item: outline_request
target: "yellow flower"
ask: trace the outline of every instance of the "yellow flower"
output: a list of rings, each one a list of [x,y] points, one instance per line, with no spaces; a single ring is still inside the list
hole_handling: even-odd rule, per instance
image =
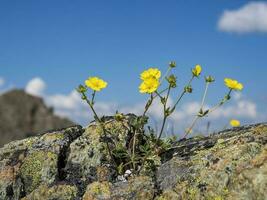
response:
[[[160,79],[161,75],[161,71],[159,69],[155,68],[149,68],[149,69],[144,71],[144,72],[141,73],[140,78],[145,81],[147,79],[154,78],[158,80]]]
[[[240,83],[236,80],[231,79],[229,78],[225,78],[224,81],[226,86],[231,89],[236,90],[242,90],[243,88],[243,84]]]
[[[151,77],[146,79],[140,84],[139,89],[140,93],[148,93],[150,94],[154,92],[158,89],[159,85],[160,85],[159,80],[153,77]]]
[[[201,66],[200,65],[196,65],[194,69],[192,69],[192,73],[194,77],[195,75],[197,78],[200,74],[202,70]]]
[[[230,121],[230,125],[233,127],[239,127],[240,125],[240,121],[238,120],[233,119]]]
[[[86,80],[85,81],[85,85],[89,88],[90,88],[95,91],[101,91],[102,89],[107,87],[107,82],[106,82],[103,80],[97,77],[90,77]]]

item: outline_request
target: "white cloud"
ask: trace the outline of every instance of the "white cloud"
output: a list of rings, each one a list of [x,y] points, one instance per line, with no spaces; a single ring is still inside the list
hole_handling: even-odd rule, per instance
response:
[[[2,87],[5,83],[5,82],[4,78],[0,77],[0,87]]]
[[[26,91],[35,95],[42,96],[48,106],[54,107],[55,113],[61,116],[66,117],[83,125],[87,125],[93,119],[93,115],[87,104],[81,100],[80,94],[74,90],[67,94],[59,94],[49,95],[45,94],[46,84],[41,78],[34,78],[27,84]],[[208,116],[208,117],[198,122],[195,130],[205,130],[207,122],[211,120],[213,128],[221,129],[223,124],[228,124],[229,120],[233,118],[240,119],[242,123],[242,119],[253,122],[261,119],[260,115],[257,111],[257,106],[253,101],[249,100],[239,93],[234,93],[230,102],[219,108]],[[166,132],[183,132],[191,123],[194,117],[197,113],[200,107],[200,102],[196,101],[193,101],[184,103],[177,107],[177,109],[171,116],[166,125]],[[139,115],[143,114],[145,102],[140,102],[133,105],[122,105],[112,102],[102,102],[96,101],[95,108],[99,116],[106,115],[106,116],[113,115],[117,111],[124,113],[133,113]],[[156,99],[150,108],[148,114],[150,117],[150,125],[155,128],[157,133],[161,126],[162,120],[162,106],[159,101],[159,99]],[[174,101],[171,97],[168,103],[169,106],[173,105]],[[213,105],[205,105],[205,109],[211,108]]]
[[[25,91],[30,94],[33,95],[38,96],[42,96],[44,95],[44,91],[46,88],[46,84],[41,78],[37,77],[36,77],[31,80],[30,80],[26,86]]]
[[[80,94],[74,90],[73,91],[66,95],[62,94],[51,95],[49,96],[45,96],[45,102],[50,106],[54,107],[55,111],[56,114],[65,117],[67,117],[79,123],[81,123],[85,125],[89,123],[92,119],[93,121],[93,116],[90,109],[86,103],[81,100]],[[118,109],[118,105],[114,103],[106,102],[98,102],[95,104],[95,108],[97,112],[100,116],[105,115],[114,115],[115,111]]]
[[[218,25],[219,30],[229,32],[243,33],[256,32],[267,32],[267,2],[251,2],[236,10],[225,10],[219,20]]]
[[[257,117],[257,107],[255,103],[251,101],[244,99],[243,99],[236,102],[235,101],[233,105],[230,105],[221,107],[212,113],[210,116],[211,119],[228,118],[243,118],[256,119]]]

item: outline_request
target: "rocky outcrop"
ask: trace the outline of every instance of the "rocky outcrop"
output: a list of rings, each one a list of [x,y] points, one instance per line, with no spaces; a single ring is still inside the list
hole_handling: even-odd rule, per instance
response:
[[[53,129],[64,128],[75,124],[68,119],[64,119],[54,115],[52,109],[47,107],[44,103],[42,99],[28,94],[21,90],[13,90],[6,93],[0,95],[0,132],[1,138],[0,143],[0,147],[4,144],[16,139],[22,139],[28,136],[36,135],[34,134],[38,133],[43,132]]]
[[[93,200],[148,199],[166,200],[189,199],[267,199],[267,124],[259,124],[226,130],[206,137],[196,137],[175,142],[169,150],[161,155],[161,165],[150,174],[141,174],[135,177],[130,176],[123,180],[119,179],[116,171],[107,157],[101,129],[94,122],[87,127],[76,126],[60,130],[48,132],[42,135],[31,137],[23,140],[11,142],[0,149],[0,199],[7,200],[16,199],[31,200],[50,200],[54,199],[71,200]],[[118,122],[110,118],[106,120],[106,126],[108,130],[116,140],[126,141],[129,135],[128,122],[134,115],[128,115],[123,122]]]

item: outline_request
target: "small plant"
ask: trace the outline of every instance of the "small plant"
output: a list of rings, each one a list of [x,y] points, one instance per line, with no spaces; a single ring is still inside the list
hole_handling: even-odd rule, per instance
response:
[[[77,91],[81,94],[81,98],[88,104],[94,116],[95,121],[99,124],[102,130],[104,139],[109,156],[116,168],[118,174],[123,174],[130,171],[133,175],[141,173],[151,173],[161,162],[160,156],[169,149],[170,149],[175,141],[175,138],[162,138],[166,122],[176,109],[184,96],[193,92],[192,84],[194,79],[201,77],[202,68],[200,65],[196,65],[191,71],[191,75],[187,83],[183,88],[180,94],[176,98],[173,105],[169,105],[168,102],[172,91],[177,88],[177,78],[172,72],[176,66],[176,62],[170,62],[165,74],[163,76],[160,70],[156,68],[150,68],[144,71],[140,75],[141,83],[139,87],[139,92],[143,94],[148,94],[149,96],[142,115],[134,118],[129,121],[130,125],[129,132],[132,134],[127,146],[119,142],[111,141],[112,137],[110,132],[106,128],[104,119],[99,117],[94,108],[96,93],[107,87],[107,82],[97,77],[90,77],[85,81],[84,85],[79,85]],[[189,128],[185,130],[183,138],[186,138],[192,131],[198,120],[204,117],[206,117],[228,101],[230,100],[232,91],[238,91],[243,89],[243,85],[236,80],[225,78],[224,82],[228,89],[228,90],[222,99],[214,106],[209,109],[205,109],[205,102],[209,86],[216,80],[211,76],[204,76],[205,86],[199,110],[197,112]],[[163,118],[161,127],[159,133],[155,133],[148,125],[148,131],[145,131],[145,127],[148,122],[147,112],[157,97],[159,98],[163,114]],[[115,121],[122,122],[124,118],[123,114],[117,112],[114,117]],[[236,120],[232,120],[230,124],[234,127],[239,126],[240,122]],[[88,89],[92,90],[91,98],[88,98]]]

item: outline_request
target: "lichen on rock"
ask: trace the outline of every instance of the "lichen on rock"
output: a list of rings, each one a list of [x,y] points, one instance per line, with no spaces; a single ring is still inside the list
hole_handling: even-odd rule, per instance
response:
[[[197,199],[267,199],[267,124],[259,124],[226,130],[206,137],[195,137],[175,142],[171,148],[160,155],[158,166],[149,173],[137,175],[131,175],[122,181],[118,180],[119,175],[111,161],[104,142],[102,129],[94,122],[84,128],[78,126],[46,133],[42,135],[12,142],[0,149],[0,200],[16,200],[20,199],[27,200],[50,200],[54,199],[65,200],[80,200],[137,199],[154,199],[158,200]],[[131,119],[128,115],[122,123],[111,118],[105,119],[106,127],[110,132],[111,138],[116,144],[128,145],[132,135],[129,128]]]

